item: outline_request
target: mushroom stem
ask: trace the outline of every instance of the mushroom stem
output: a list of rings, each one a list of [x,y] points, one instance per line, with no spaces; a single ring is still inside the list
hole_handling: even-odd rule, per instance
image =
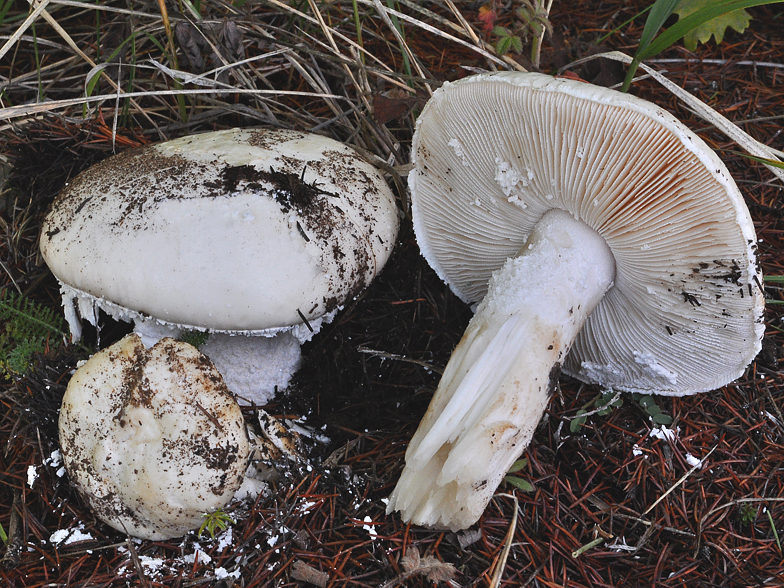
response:
[[[563,360],[588,316],[613,284],[616,263],[608,246],[598,233],[565,211],[555,209],[545,213],[516,257],[510,259],[491,278],[486,295],[452,355],[430,405],[406,452],[406,465],[389,502],[388,511],[399,510],[404,520],[420,525],[463,529],[476,522],[509,468],[528,445],[550,397]]]

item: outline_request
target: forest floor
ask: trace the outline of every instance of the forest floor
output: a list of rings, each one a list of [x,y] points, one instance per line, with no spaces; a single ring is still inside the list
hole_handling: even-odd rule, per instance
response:
[[[270,126],[317,131],[356,146],[383,168],[399,199],[403,222],[395,251],[380,277],[303,348],[304,363],[292,386],[264,409],[283,420],[320,431],[310,444],[308,467],[277,464],[279,477],[253,502],[233,502],[227,510],[236,523],[214,538],[192,534],[174,541],[132,541],[94,518],[70,486],[56,458],[58,405],[75,364],[97,345],[107,346],[129,330],[107,319],[98,333],[88,333],[84,347],[64,345],[54,336],[28,370],[0,382],[0,464],[1,586],[10,588],[156,586],[384,586],[660,586],[784,586],[784,378],[779,369],[784,295],[775,283],[769,283],[764,350],[741,379],[716,391],[684,398],[655,397],[656,406],[673,421],[663,428],[637,398],[624,393],[622,406],[592,416],[574,433],[569,428],[578,411],[595,400],[603,391],[564,376],[526,452],[527,465],[515,475],[532,486],[525,491],[504,483],[477,525],[459,534],[416,528],[385,512],[385,503],[403,467],[403,452],[472,313],[436,276],[419,253],[411,226],[405,179],[415,115],[440,83],[491,69],[532,69],[529,40],[523,39],[523,53],[496,57],[494,36],[485,30],[488,7],[495,7],[496,24],[515,28],[517,3],[322,1],[171,1],[164,19],[159,4],[148,0],[80,2],[32,2],[38,14],[30,27],[21,26],[29,12],[20,3],[0,2],[1,42],[19,33],[0,59],[0,288],[60,313],[59,287],[38,253],[37,236],[45,209],[69,178],[115,151],[193,133],[238,126]],[[784,8],[754,7],[748,29],[688,50],[678,42],[648,64],[763,143],[784,149]],[[759,239],[760,262],[765,276],[784,275],[784,204],[781,183],[767,168],[738,154],[739,147],[650,78],[635,82],[630,91],[672,112],[712,147],[726,163],[746,199]],[[642,34],[648,0],[554,1],[549,19],[553,31],[544,38],[539,71],[553,74],[577,59],[614,49],[632,55]],[[625,66],[599,58],[565,70],[592,83],[610,86],[622,81]],[[171,70],[197,73],[223,68],[195,81]],[[5,326],[2,345],[13,339]]]

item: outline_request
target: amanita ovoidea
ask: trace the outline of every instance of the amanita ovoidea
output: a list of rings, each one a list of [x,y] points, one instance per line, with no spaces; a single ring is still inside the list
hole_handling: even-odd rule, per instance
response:
[[[61,284],[64,310],[75,339],[80,337],[82,318],[95,325],[99,309],[118,319],[132,321],[148,346],[162,336],[176,336],[181,329],[205,330],[216,334],[204,349],[219,369],[235,395],[262,405],[280,388],[285,387],[300,358],[299,343],[307,340],[347,302],[360,293],[383,267],[394,247],[399,221],[393,194],[378,171],[350,147],[316,134],[270,129],[232,129],[195,135],[124,152],[91,167],[71,181],[54,202],[43,224],[40,242],[43,257]],[[259,336],[252,345],[242,335]]]
[[[413,170],[409,177],[416,237],[427,262],[463,301],[480,305],[449,362],[429,408],[407,450],[406,465],[389,503],[389,511],[399,510],[406,521],[456,530],[470,526],[478,519],[508,468],[529,444],[561,370],[584,381],[619,390],[681,396],[715,389],[737,378],[759,351],[764,328],[762,278],[757,262],[755,230],[742,197],[723,163],[702,140],[660,107],[632,96],[581,82],[541,75],[507,72],[474,76],[438,89],[419,117],[413,142]]]

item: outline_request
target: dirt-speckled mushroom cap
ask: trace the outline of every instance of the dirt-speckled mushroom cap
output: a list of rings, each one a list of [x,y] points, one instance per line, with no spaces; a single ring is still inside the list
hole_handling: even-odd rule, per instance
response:
[[[592,313],[576,340],[562,369],[582,380],[624,390],[679,395],[715,389],[738,377],[759,351],[764,330],[762,280],[756,257],[756,236],[749,212],[725,165],[702,140],[662,109],[636,97],[584,83],[537,74],[507,72],[474,76],[439,88],[419,117],[413,143],[413,169],[409,178],[416,235],[424,257],[460,298],[473,304],[483,298],[491,273],[518,253],[535,224],[551,208],[563,209],[601,234],[611,249],[616,263],[616,282]]]
[[[394,245],[399,221],[393,195],[379,172],[348,146],[318,135],[284,130],[235,129],[190,136],[121,153],[90,168],[71,181],[54,202],[43,224],[40,245],[45,260],[62,284],[68,322],[78,331],[78,315],[93,322],[96,306],[119,318],[152,318],[166,324],[225,332],[266,333],[316,321],[365,288],[385,263]]]
[[[226,505],[242,483],[249,456],[249,444],[242,414],[239,407],[208,359],[192,346],[166,337],[148,350],[138,336],[133,334],[93,356],[77,369],[70,381],[63,399],[59,420],[59,435],[64,464],[72,482],[97,516],[115,529],[136,537],[157,540],[180,536],[202,525],[203,515]]]

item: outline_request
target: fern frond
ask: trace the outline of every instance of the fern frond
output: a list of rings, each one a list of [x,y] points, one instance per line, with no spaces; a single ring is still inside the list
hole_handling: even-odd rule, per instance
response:
[[[59,339],[63,336],[67,336],[65,321],[56,311],[7,289],[0,291],[0,370],[7,377],[24,374],[29,367],[33,355],[44,352],[47,341]]]
[[[179,338],[182,341],[194,346],[198,348],[202,345],[207,341],[209,337],[209,333],[206,331],[192,330],[182,332]]]

